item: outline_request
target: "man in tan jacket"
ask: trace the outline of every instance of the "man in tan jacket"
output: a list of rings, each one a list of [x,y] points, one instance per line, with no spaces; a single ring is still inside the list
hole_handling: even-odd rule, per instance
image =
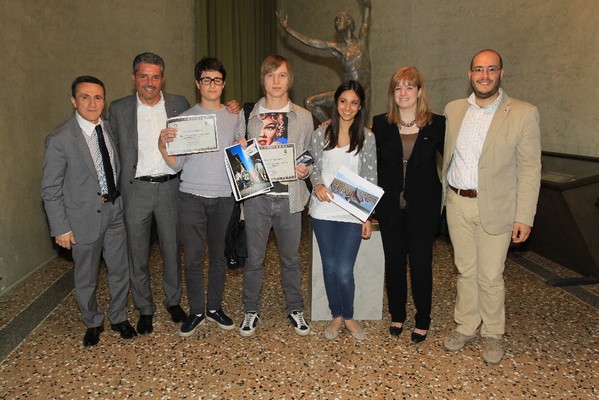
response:
[[[541,160],[539,117],[538,110],[530,104],[510,98],[500,87],[504,72],[501,56],[493,50],[482,50],[473,57],[468,74],[473,93],[469,98],[453,101],[446,106],[445,113],[447,119],[443,169],[443,178],[448,227],[454,250],[455,263],[458,269],[457,294],[454,315],[457,327],[444,343],[447,351],[457,351],[474,338],[479,327],[483,342],[483,358],[487,363],[495,364],[500,362],[504,354],[501,341],[505,328],[504,286],[503,273],[509,242],[522,243],[529,237],[534,218],[540,185]]]

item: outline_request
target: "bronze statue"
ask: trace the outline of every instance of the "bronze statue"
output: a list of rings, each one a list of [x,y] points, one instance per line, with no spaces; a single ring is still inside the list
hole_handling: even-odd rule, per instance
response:
[[[370,0],[362,0],[363,6],[363,21],[357,38],[354,34],[355,22],[351,15],[344,11],[338,13],[334,20],[336,32],[342,37],[342,42],[331,42],[310,38],[288,27],[288,17],[279,11],[276,12],[280,25],[285,31],[302,43],[312,48],[324,50],[336,57],[344,72],[344,80],[358,80],[364,88],[367,110],[370,104],[371,86],[370,82],[371,68],[368,40],[371,6]],[[324,109],[332,107],[334,99],[334,90],[329,92],[319,93],[307,97],[304,101],[306,108],[310,110],[317,119],[322,122],[330,118]]]

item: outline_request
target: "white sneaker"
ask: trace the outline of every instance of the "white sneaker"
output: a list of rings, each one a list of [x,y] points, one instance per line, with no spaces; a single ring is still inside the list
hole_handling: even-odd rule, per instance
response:
[[[241,336],[245,337],[249,337],[255,334],[256,326],[261,322],[258,312],[244,312],[244,318],[240,326],[240,330],[239,331]]]
[[[290,321],[293,326],[296,333],[301,336],[304,336],[309,334],[311,330],[309,325],[304,318],[303,311],[299,310],[294,310],[288,316]]]

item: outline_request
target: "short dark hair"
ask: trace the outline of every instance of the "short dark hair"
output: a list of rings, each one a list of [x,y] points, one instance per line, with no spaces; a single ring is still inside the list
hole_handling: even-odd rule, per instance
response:
[[[473,66],[473,62],[476,57],[480,54],[484,52],[490,52],[494,53],[498,56],[499,60],[499,65],[500,69],[503,69],[503,63],[501,55],[496,51],[492,49],[484,49],[479,51],[472,57],[470,65],[470,69],[472,70]]]
[[[133,66],[133,74],[136,73],[140,64],[143,63],[155,65],[159,65],[161,70],[161,74],[164,74],[165,66],[164,60],[158,55],[154,53],[148,52],[143,53],[139,54],[134,58],[132,68]]]
[[[79,76],[72,82],[71,87],[72,97],[75,98],[76,94],[77,86],[82,83],[90,83],[99,85],[103,88],[104,96],[106,96],[106,91],[104,83],[99,79],[95,77],[91,76]]]
[[[202,71],[212,71],[221,72],[223,81],[227,80],[226,79],[226,71],[221,61],[216,58],[212,57],[205,57],[196,63],[195,68],[195,80],[198,81],[201,77]]]

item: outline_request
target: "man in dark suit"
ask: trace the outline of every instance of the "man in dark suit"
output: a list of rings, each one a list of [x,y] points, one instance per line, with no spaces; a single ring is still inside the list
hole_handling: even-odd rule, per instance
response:
[[[179,183],[179,175],[165,163],[158,149],[158,140],[161,129],[165,128],[167,119],[178,115],[191,107],[185,97],[161,92],[165,80],[164,73],[165,64],[161,56],[146,52],[136,56],[133,62],[133,72],[131,76],[135,84],[136,93],[112,102],[109,111],[109,121],[123,165],[120,189],[123,194],[129,251],[131,284],[134,303],[140,314],[136,330],[141,334],[150,334],[153,330],[153,316],[156,310],[150,285],[149,254],[152,221],[155,219],[163,261],[163,277],[164,303],[174,323],[181,323],[188,317],[180,306],[182,289],[181,268],[177,232],[177,199]]]
[[[96,302],[96,286],[101,255],[107,263],[109,289],[111,297],[108,314],[112,329],[120,332],[122,338],[128,339],[138,335],[129,323],[126,308],[129,285],[129,272],[122,202],[116,187],[121,166],[109,128],[101,119],[105,96],[105,86],[99,79],[89,76],[82,76],[73,80],[71,101],[76,111],[72,117],[47,136],[44,158],[41,191],[52,235],[59,246],[72,250],[75,267],[74,274],[76,298],[87,330],[83,340],[84,346],[95,346],[99,341],[99,336],[103,329],[104,314]]]

